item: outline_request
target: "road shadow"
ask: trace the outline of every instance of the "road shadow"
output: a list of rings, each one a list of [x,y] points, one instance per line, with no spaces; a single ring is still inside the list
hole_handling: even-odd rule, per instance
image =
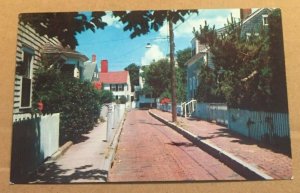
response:
[[[139,120],[138,123],[143,124],[153,125],[160,126],[167,126],[165,124],[161,123],[156,123],[148,122],[144,120]]]
[[[37,171],[33,177],[32,175],[30,180],[29,178],[29,183],[34,183],[55,184],[77,183],[84,182],[84,183],[95,182],[100,182],[107,181],[107,176],[108,172],[104,170],[96,169],[92,168],[92,165],[85,165],[74,169],[76,170],[71,173],[70,174],[71,169],[62,169],[60,165],[58,165],[54,162],[52,162],[44,165],[40,168],[38,172]]]
[[[176,146],[180,146],[189,147],[196,146],[196,145],[190,142],[175,142],[171,141],[173,142],[167,143],[165,144]]]

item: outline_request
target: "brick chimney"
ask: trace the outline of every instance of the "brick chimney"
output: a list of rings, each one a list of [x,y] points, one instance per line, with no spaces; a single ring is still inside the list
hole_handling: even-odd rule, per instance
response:
[[[101,60],[101,72],[103,73],[107,73],[108,71],[108,60]]]
[[[96,55],[94,53],[92,56],[92,62],[96,62]]]
[[[241,21],[244,21],[252,12],[251,8],[246,8],[248,9],[240,9],[240,17]]]

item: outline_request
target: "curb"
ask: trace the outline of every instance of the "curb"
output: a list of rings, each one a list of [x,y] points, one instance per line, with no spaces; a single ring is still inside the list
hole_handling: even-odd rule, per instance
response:
[[[115,134],[112,142],[109,146],[108,149],[109,151],[109,155],[105,158],[103,166],[103,170],[107,171],[107,174],[106,179],[108,179],[108,174],[111,167],[113,163],[113,161],[115,157],[116,151],[120,137],[122,129],[123,129],[123,125],[125,121],[126,117],[126,112],[124,116],[124,117],[120,124],[118,128],[118,130]]]
[[[155,118],[162,122],[176,131],[192,142],[203,150],[219,160],[236,172],[244,177],[249,180],[272,180],[273,178],[257,168],[250,164],[227,152],[216,146],[212,144],[207,141],[203,141],[201,138],[186,130],[169,121],[162,118],[149,110],[149,114]]]
[[[52,160],[56,160],[57,159],[67,151],[73,144],[73,142],[71,141],[66,142],[63,146],[62,146],[52,155],[50,159]]]

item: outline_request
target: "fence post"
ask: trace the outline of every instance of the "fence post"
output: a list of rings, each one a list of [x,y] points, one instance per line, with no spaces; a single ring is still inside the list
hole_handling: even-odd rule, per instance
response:
[[[107,143],[109,140],[109,135],[110,129],[113,127],[111,127],[113,123],[113,115],[112,113],[113,109],[113,105],[110,103],[108,106],[107,122],[107,125],[106,138]]]

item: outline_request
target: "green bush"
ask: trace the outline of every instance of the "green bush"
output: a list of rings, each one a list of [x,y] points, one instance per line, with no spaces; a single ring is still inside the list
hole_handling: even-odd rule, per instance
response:
[[[125,104],[127,102],[127,98],[123,95],[122,95],[119,100],[121,104]]]
[[[100,100],[102,104],[106,103],[110,103],[113,102],[113,93],[111,91],[107,90],[101,90],[100,93]]]
[[[90,82],[84,82],[72,77],[65,77],[57,70],[42,70],[37,73],[34,88],[34,104],[41,100],[44,105],[43,113],[54,113],[61,112],[60,125],[60,145],[69,140],[76,141],[82,134],[86,133],[93,128],[100,114],[100,92],[94,88]]]

